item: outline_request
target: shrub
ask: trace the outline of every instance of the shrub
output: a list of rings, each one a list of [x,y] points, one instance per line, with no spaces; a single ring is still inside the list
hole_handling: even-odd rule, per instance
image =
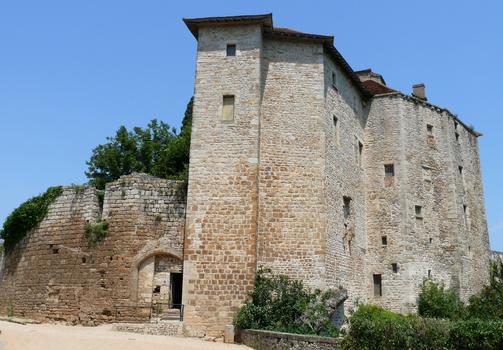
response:
[[[436,283],[428,279],[423,282],[419,295],[418,304],[418,312],[421,316],[434,318],[455,319],[461,317],[463,310],[463,305],[460,300],[458,294],[454,291],[450,289],[445,289],[443,285]]]
[[[498,349],[503,349],[503,321],[491,321],[475,319],[452,322],[450,328],[450,339],[449,344],[452,349],[483,349],[487,350]]]
[[[85,234],[88,241],[89,246],[93,247],[97,245],[97,243],[101,241],[108,233],[108,229],[109,223],[105,220],[101,220],[96,223],[87,223],[85,227]]]
[[[448,341],[448,321],[440,320],[425,318],[421,318],[415,315],[404,315],[392,312],[376,306],[370,305],[360,305],[350,318],[350,326],[349,331],[342,344],[344,349],[444,349]]]
[[[499,320],[503,320],[503,262],[498,263],[493,263],[491,267],[491,276],[489,285],[485,286],[480,292],[469,299],[469,304],[467,307],[467,311],[468,317],[473,318]]]
[[[48,188],[46,192],[40,195],[34,197],[24,202],[7,217],[0,232],[0,236],[4,241],[4,247],[7,252],[11,251],[16,245],[20,241],[25,237],[28,232],[38,226],[40,222],[44,219],[47,214],[49,205],[59,196],[60,196],[63,190],[61,186]]]
[[[292,280],[285,276],[272,274],[269,269],[260,269],[257,273],[254,289],[249,294],[250,299],[239,311],[235,316],[234,323],[237,327],[244,329],[258,329],[303,334],[312,334],[328,336],[338,336],[338,331],[331,319],[335,310],[331,305],[333,300],[338,298],[337,291],[328,290],[324,292],[317,290],[311,292],[308,288],[304,287],[302,281]]]

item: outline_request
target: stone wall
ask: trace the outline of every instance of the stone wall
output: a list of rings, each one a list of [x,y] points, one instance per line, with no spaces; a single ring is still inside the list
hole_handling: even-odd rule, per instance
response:
[[[400,311],[412,311],[415,307],[420,285],[424,278],[429,277],[458,290],[463,299],[478,291],[487,279],[488,237],[483,202],[476,136],[458,124],[457,131],[460,135],[456,141],[454,129],[454,119],[444,111],[421,101],[399,94],[374,97],[366,126],[365,145],[365,183],[367,190],[367,236],[368,248],[366,260],[368,281],[367,290],[370,302]],[[382,275],[382,296],[375,295],[373,288],[373,274]],[[385,164],[393,164],[395,175],[391,178],[385,178]],[[463,204],[469,207],[471,213],[464,217]],[[458,167],[463,166],[462,175]],[[428,124],[433,130],[428,131]],[[385,236],[386,244],[382,244]]]
[[[494,263],[502,263],[503,265],[503,252],[497,251],[491,251],[490,254],[490,261]]]
[[[102,209],[97,190],[88,186],[68,186],[49,208],[48,214],[38,227],[28,234],[5,259],[5,270],[0,285],[0,314],[7,314],[11,309],[15,315],[42,320],[51,320],[90,324],[115,320],[146,319],[150,316],[150,305],[138,308],[138,269],[142,262],[152,256],[168,256],[178,259],[181,268],[185,211],[184,198],[179,196],[178,183],[133,173],[107,185]],[[84,236],[86,223],[95,223],[101,219],[107,220],[109,224],[108,235],[93,248]]]
[[[258,350],[284,349],[299,350],[335,350],[340,348],[338,340],[334,338],[321,337],[278,332],[257,330],[240,330],[238,333],[238,341],[243,344]]]

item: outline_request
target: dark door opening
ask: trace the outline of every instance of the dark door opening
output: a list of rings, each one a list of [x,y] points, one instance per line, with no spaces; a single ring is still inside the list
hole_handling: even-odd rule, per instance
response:
[[[181,309],[182,299],[182,294],[183,274],[181,273],[170,273],[171,298],[172,307],[177,309]]]

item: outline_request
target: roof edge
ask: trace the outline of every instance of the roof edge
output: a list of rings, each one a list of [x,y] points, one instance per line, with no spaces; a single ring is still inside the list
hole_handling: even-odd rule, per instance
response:
[[[404,99],[413,101],[413,102],[421,104],[438,111],[439,112],[445,112],[461,125],[469,132],[476,137],[484,136],[483,134],[477,131],[465,123],[455,114],[446,108],[439,106],[418,98],[402,93],[404,92],[397,91],[393,92],[373,95],[373,98],[382,98],[396,96],[400,97]]]
[[[205,25],[219,25],[242,24],[261,24],[265,27],[270,27],[272,30],[273,22],[272,17],[272,13],[266,13],[268,14],[250,15],[231,16],[215,17],[191,18],[183,18],[183,21],[196,39],[198,38],[198,30],[200,26]]]

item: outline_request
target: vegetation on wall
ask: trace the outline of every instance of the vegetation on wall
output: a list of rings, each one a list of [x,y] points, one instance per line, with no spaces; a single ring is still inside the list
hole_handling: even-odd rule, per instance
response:
[[[87,223],[85,227],[85,235],[87,239],[89,246],[94,247],[108,234],[108,228],[109,224],[107,220],[101,220],[95,223]]]
[[[107,138],[108,142],[93,149],[91,159],[87,162],[88,169],[85,174],[89,179],[91,184],[95,185],[98,189],[104,189],[107,183],[116,180],[121,176],[137,172],[145,173],[162,178],[181,180],[187,181],[188,173],[189,155],[191,131],[193,98],[188,103],[179,134],[166,123],[153,120],[148,124],[146,128],[136,127],[130,132],[123,125],[118,129],[114,137]]]
[[[259,329],[293,333],[332,336],[338,335],[338,330],[331,321],[331,317],[334,310],[327,305],[328,301],[334,297],[337,291],[329,290],[323,293],[319,290],[312,291],[305,287],[301,281],[290,279],[286,276],[272,274],[269,269],[260,269],[257,274],[254,288],[249,294],[249,301],[243,305],[235,317],[234,324],[238,327],[244,329]]]
[[[35,228],[44,219],[47,214],[49,205],[62,193],[63,189],[60,185],[57,187],[51,187],[44,193],[34,197],[24,202],[7,217],[0,232],[0,236],[4,241],[4,247],[7,252],[11,251],[19,241],[23,239],[29,231]]]

